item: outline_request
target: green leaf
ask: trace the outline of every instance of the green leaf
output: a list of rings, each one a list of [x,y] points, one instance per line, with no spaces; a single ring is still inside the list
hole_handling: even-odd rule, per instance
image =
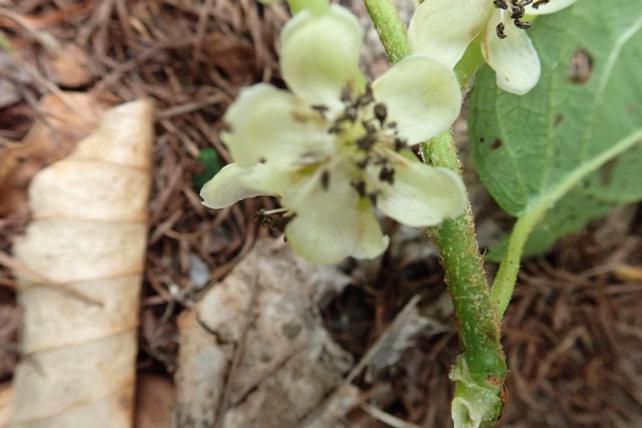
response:
[[[198,158],[203,168],[203,172],[193,177],[193,184],[196,189],[200,190],[222,167],[221,161],[217,151],[212,148],[206,148],[201,151]]]
[[[562,236],[579,230],[590,220],[603,215],[617,205],[642,200],[642,148],[635,138],[622,147],[623,155],[602,158],[599,170],[585,168],[608,150],[642,129],[642,71],[639,64],[642,53],[642,15],[639,3],[628,0],[581,0],[567,10],[537,19],[530,34],[542,60],[542,77],[537,87],[525,96],[514,96],[497,88],[493,71],[486,66],[479,72],[472,97],[469,117],[473,159],[482,181],[502,208],[516,217],[525,217],[545,201],[554,205],[545,209],[526,244],[526,255],[544,251]],[[580,176],[572,184],[568,178],[580,170],[593,173]],[[555,198],[550,198],[564,186],[570,187]]]

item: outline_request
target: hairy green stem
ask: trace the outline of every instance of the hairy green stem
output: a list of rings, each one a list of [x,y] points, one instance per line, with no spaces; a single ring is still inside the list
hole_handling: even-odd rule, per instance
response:
[[[510,238],[506,254],[501,264],[491,290],[491,298],[501,316],[505,312],[514,290],[524,245],[533,229],[551,207],[582,180],[605,164],[609,161],[635,145],[642,142],[642,129],[639,129],[616,143],[599,155],[583,163],[558,184],[528,205],[515,224]]]
[[[407,38],[405,26],[398,13],[396,6],[392,0],[365,0],[365,4],[389,59],[393,63],[399,61],[410,53],[410,46]]]
[[[465,213],[456,218],[446,220],[439,226],[432,230],[431,234],[440,248],[445,267],[449,291],[452,296],[460,329],[461,340],[464,350],[464,355],[471,373],[493,377],[494,381],[503,380],[506,369],[503,353],[500,342],[499,318],[491,300],[482,257],[478,249],[472,212],[469,204]],[[421,147],[424,156],[431,164],[451,169],[461,173],[461,164],[457,156],[452,136],[449,131],[438,136]]]
[[[472,213],[469,204],[465,213],[458,217],[444,221],[441,225],[431,230],[431,234],[439,247],[445,268],[448,289],[453,299],[463,353],[453,373],[453,379],[457,380],[456,396],[453,402],[453,414],[456,423],[466,427],[467,421],[475,419],[473,413],[477,412],[481,426],[493,426],[500,415],[503,404],[500,396],[506,373],[506,364],[500,341],[499,319],[495,306],[491,304],[490,294],[482,259],[478,249]],[[405,28],[392,1],[388,0],[364,0],[391,63],[397,62],[411,52]],[[421,146],[424,158],[434,165],[449,168],[461,173],[461,164],[457,156],[451,133],[448,131]]]

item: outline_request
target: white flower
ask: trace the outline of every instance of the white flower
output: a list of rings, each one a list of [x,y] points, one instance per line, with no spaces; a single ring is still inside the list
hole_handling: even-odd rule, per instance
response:
[[[201,192],[205,205],[214,208],[226,207],[241,199],[265,194],[278,196],[289,217],[285,233],[295,252],[310,260],[321,263],[334,263],[348,256],[371,258],[381,254],[387,246],[388,238],[383,235],[373,210],[373,203],[386,215],[411,226],[428,226],[438,224],[445,218],[461,214],[465,205],[465,191],[460,178],[450,170],[423,165],[407,147],[426,140],[447,129],[458,115],[461,101],[460,89],[452,70],[427,57],[414,56],[401,61],[369,86],[358,67],[362,33],[356,18],[343,7],[334,6],[321,15],[304,11],[297,14],[285,27],[281,35],[281,72],[292,93],[262,83],[244,90],[226,113],[225,120],[230,128],[222,136],[234,160],[205,185]]]
[[[509,92],[522,95],[531,90],[538,82],[541,71],[541,66],[537,52],[525,30],[531,25],[522,19],[529,15],[550,14],[572,5],[577,0],[426,0],[416,10],[409,27],[409,37],[413,51],[427,55],[451,67],[459,61],[470,43],[480,35],[482,52],[486,61],[496,72],[498,86]]]

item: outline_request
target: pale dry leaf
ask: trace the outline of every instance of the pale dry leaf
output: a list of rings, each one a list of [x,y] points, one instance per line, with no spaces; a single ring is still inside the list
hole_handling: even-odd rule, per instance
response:
[[[323,327],[319,311],[319,302],[326,293],[337,293],[351,280],[332,268],[313,266],[295,257],[286,244],[270,240],[260,240],[252,251],[223,282],[213,287],[192,311],[183,314],[179,320],[180,338],[179,368],[176,377],[178,398],[177,417],[178,427],[208,427],[218,423],[221,428],[261,427],[265,428],[295,426],[322,404],[329,393],[342,383],[344,375],[352,365],[351,357],[334,342]]]
[[[351,426],[345,420],[347,415],[350,411],[361,403],[364,399],[361,392],[357,387],[350,384],[340,385],[332,394],[328,402],[318,410],[318,414],[312,414],[309,421],[304,422],[301,428],[333,428],[346,427]]]
[[[145,251],[147,209],[146,204],[149,195],[152,134],[152,105],[147,100],[120,105],[104,114],[96,131],[79,143],[72,155],[43,170],[34,177],[28,194],[33,217],[25,236],[15,241],[13,250],[16,259],[38,274],[102,303],[102,305],[88,304],[50,285],[45,287],[32,277],[18,274],[19,301],[24,310],[21,344],[25,357],[18,367],[14,378],[15,396],[11,427],[96,427],[130,427],[133,420],[133,403],[139,298]]]

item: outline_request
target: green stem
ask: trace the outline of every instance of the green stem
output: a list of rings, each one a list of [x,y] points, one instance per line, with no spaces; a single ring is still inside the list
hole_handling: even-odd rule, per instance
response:
[[[557,185],[529,204],[514,226],[509,242],[506,254],[501,264],[491,290],[491,299],[498,309],[500,315],[503,316],[510,300],[514,289],[524,246],[533,229],[551,207],[582,180],[609,161],[638,143],[642,142],[642,129],[639,129],[616,143],[599,155],[583,163]]]
[[[469,203],[466,212],[457,218],[446,220],[439,226],[432,229],[431,233],[440,249],[445,269],[449,292],[453,300],[463,353],[452,376],[458,381],[453,406],[453,415],[456,421],[478,420],[482,426],[493,426],[500,415],[503,404],[500,396],[506,373],[506,364],[500,341],[499,319],[497,312],[492,304],[482,258],[477,245],[472,213]],[[392,0],[364,0],[391,63],[397,62],[411,52],[405,29]],[[461,164],[457,156],[451,133],[446,132],[421,147],[425,158],[433,164],[461,172]]]
[[[446,220],[430,232],[440,249],[445,267],[449,291],[452,296],[460,329],[461,340],[464,350],[464,355],[471,373],[493,378],[495,380],[504,378],[506,370],[503,353],[500,342],[499,319],[490,298],[488,285],[482,257],[477,244],[473,217],[471,208],[469,203],[466,212],[458,217]],[[422,153],[431,164],[461,172],[461,164],[457,156],[451,132],[445,132],[422,146]]]
[[[407,37],[405,26],[398,13],[396,6],[392,0],[365,0],[365,5],[379,35],[381,41],[385,49],[390,62],[395,63],[411,53],[410,46]]]
[[[309,10],[313,13],[320,14],[326,11],[329,7],[329,0],[288,0],[288,4],[291,11],[293,15],[305,9]]]

